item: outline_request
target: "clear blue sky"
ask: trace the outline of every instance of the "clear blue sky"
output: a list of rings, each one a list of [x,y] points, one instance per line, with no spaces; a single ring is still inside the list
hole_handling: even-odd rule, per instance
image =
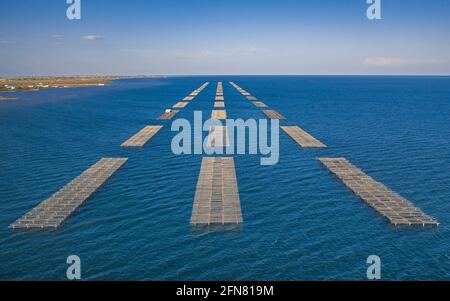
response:
[[[157,74],[180,75],[219,74],[450,74],[450,0],[382,0],[382,20],[370,21],[366,18],[367,0],[279,0],[275,1],[255,0],[229,0],[225,1],[173,0],[156,1],[150,0],[82,0],[82,20],[70,22],[66,17],[67,0],[0,0],[0,76],[33,75],[111,74]]]

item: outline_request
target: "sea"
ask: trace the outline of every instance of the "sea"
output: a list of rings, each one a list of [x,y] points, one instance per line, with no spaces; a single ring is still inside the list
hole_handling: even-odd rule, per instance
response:
[[[381,259],[381,280],[450,280],[450,77],[392,76],[194,76],[116,80],[108,86],[49,90],[16,93],[17,100],[0,102],[0,280],[67,280],[68,256],[77,255],[80,259],[82,280],[367,280],[368,256],[375,255]],[[223,81],[227,118],[264,119],[262,112],[230,85],[231,80],[288,119],[279,125],[297,125],[328,146],[323,149],[303,149],[280,130],[278,164],[266,166],[260,164],[261,154],[234,154],[243,223],[236,226],[191,226],[190,218],[201,161],[205,154],[173,154],[171,140],[178,133],[171,130],[171,121],[160,121],[156,118],[205,82],[211,82],[176,118],[192,120],[194,111],[202,111],[205,117],[210,117],[218,81]],[[10,230],[9,225],[57,191],[102,157],[128,157],[128,162],[57,230]],[[367,174],[388,187],[440,222],[439,227],[396,227],[356,196],[320,164],[319,157],[344,157]],[[161,124],[165,127],[142,149],[121,149],[122,143],[145,126]]]

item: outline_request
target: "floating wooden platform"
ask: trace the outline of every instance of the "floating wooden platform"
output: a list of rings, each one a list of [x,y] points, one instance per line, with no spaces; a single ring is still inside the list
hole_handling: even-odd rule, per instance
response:
[[[435,226],[439,225],[438,221],[427,215],[407,200],[367,175],[344,158],[320,158],[321,163],[359,197],[383,216],[387,218],[392,225],[423,225],[421,226],[431,225]]]
[[[225,107],[225,103],[222,101],[218,101],[220,102],[215,102],[214,104],[214,108],[223,108]]]
[[[224,97],[222,96],[216,96],[215,99],[215,101],[224,101]]]
[[[155,135],[160,131],[163,126],[147,126],[141,130],[136,134],[123,143],[122,143],[121,147],[142,147]]]
[[[190,102],[180,102],[176,103],[173,107],[174,108],[182,108],[186,107],[189,103]]]
[[[239,92],[244,95],[250,95],[250,93],[249,93],[242,88],[238,86],[238,85],[233,82],[229,82],[230,84],[231,85]]]
[[[286,120],[286,118],[284,116],[273,110],[263,110],[263,112],[268,118],[273,119]]]
[[[230,146],[228,133],[227,128],[226,126],[214,126],[210,128],[209,133],[207,139],[207,147],[226,147]]]
[[[202,92],[202,90],[208,86],[209,84],[209,82],[207,82],[205,83],[197,89],[196,89],[192,92],[188,96],[183,99],[185,101],[192,101],[198,94]]]
[[[171,110],[173,111],[163,113],[162,115],[157,118],[157,120],[169,120],[173,118],[173,117],[179,113],[179,110]]]
[[[233,158],[229,157],[204,157],[202,162],[195,195],[190,223],[194,225],[227,224],[238,224],[242,223],[242,216],[234,162]]]
[[[57,192],[10,225],[11,229],[30,229],[37,228],[42,229],[57,228],[79,207],[94,193],[120,168],[125,164],[128,158],[103,158]]]
[[[252,102],[256,107],[260,108],[264,108],[268,106],[262,102],[258,101],[254,101]]]
[[[298,144],[303,148],[324,148],[327,146],[297,126],[281,126],[281,129],[288,135]]]
[[[215,119],[222,120],[228,119],[227,118],[226,110],[213,110],[211,115],[211,119]]]
[[[247,100],[252,101],[257,101],[258,99],[254,96],[250,96],[252,95],[248,96],[247,97],[246,96]]]

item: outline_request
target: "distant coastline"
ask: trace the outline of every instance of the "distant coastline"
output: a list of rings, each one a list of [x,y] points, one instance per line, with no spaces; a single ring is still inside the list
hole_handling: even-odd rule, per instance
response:
[[[8,98],[0,96],[0,101],[14,100],[17,98]]]
[[[27,77],[5,78],[0,78],[0,92],[12,92],[35,91],[46,89],[67,88],[103,86],[109,85],[111,81],[115,80],[137,78],[160,78],[163,76],[157,75],[138,75],[136,76],[74,76],[58,77],[54,76],[40,77]],[[10,98],[0,97],[0,100],[10,100]]]

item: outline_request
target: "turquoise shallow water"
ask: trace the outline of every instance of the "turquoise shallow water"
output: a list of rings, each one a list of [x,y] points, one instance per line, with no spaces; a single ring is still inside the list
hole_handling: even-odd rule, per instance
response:
[[[231,77],[188,77],[116,81],[110,87],[44,91],[19,94],[19,100],[0,103],[0,269],[0,279],[66,279],[66,257],[74,253],[81,258],[83,280],[291,280],[366,279],[366,257],[374,253],[382,259],[382,278],[386,280],[435,279],[450,279],[450,77]],[[235,160],[244,224],[238,228],[192,229],[189,221],[201,159],[200,155],[174,156],[170,148],[170,122],[164,122],[165,128],[142,150],[120,149],[120,144],[147,124],[160,124],[155,120],[162,112],[206,81],[212,82],[178,117],[192,119],[192,110],[203,110],[209,117],[218,80],[223,81],[227,113],[230,118],[263,118],[262,113],[227,83],[233,81],[288,118],[285,125],[298,125],[329,146],[325,150],[302,150],[284,133],[280,134],[280,162],[274,166],[259,166],[259,156],[238,155]],[[13,232],[7,226],[59,189],[99,159],[106,156],[129,156],[129,162],[57,231]],[[355,196],[322,167],[317,160],[318,156],[344,156],[367,173],[410,200],[424,211],[442,222],[438,229],[396,229]]]

